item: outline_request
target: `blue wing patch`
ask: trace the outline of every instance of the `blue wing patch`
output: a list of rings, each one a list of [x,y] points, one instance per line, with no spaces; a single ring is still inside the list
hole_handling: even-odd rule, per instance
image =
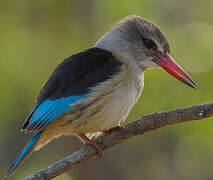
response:
[[[29,123],[27,129],[30,130],[36,131],[42,128],[48,124],[49,123],[57,119],[65,113],[69,111],[72,107],[73,104],[77,102],[77,101],[86,97],[88,95],[77,95],[79,96],[74,96],[64,97],[54,100],[47,99],[43,101],[40,105],[36,106],[35,105],[35,110],[34,110],[32,115],[30,118]]]

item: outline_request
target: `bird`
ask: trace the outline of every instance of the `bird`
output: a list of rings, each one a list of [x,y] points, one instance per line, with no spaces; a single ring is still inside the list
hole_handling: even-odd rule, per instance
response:
[[[46,83],[42,88],[38,96],[34,107],[25,121],[22,127],[22,131],[33,133],[33,137],[24,148],[18,157],[8,169],[7,176],[13,174],[17,167],[21,165],[33,151],[37,151],[43,147],[52,140],[64,135],[77,136],[85,142],[85,144],[93,146],[97,151],[97,155],[101,156],[103,153],[101,148],[98,143],[93,138],[98,134],[109,131],[115,128],[122,128],[122,123],[125,121],[133,106],[138,100],[141,94],[144,84],[144,73],[147,69],[154,68],[162,68],[177,79],[189,86],[193,88],[198,87],[191,78],[175,61],[170,54],[170,46],[164,34],[161,30],[155,23],[136,15],[130,15],[120,20],[107,32],[90,48],[81,52],[72,55],[60,63],[53,72]]]

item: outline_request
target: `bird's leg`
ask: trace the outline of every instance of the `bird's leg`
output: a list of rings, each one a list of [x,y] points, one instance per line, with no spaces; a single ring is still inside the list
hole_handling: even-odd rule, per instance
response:
[[[103,131],[104,134],[107,134],[114,130],[118,130],[122,132],[122,134],[125,130],[125,128],[124,127],[119,125],[120,126],[117,126],[108,130]]]
[[[85,143],[85,145],[93,145],[91,146],[95,147],[98,152],[98,156],[101,157],[103,155],[103,151],[101,147],[98,145],[101,144],[95,141],[90,140],[84,133],[80,133],[79,135],[83,140]]]

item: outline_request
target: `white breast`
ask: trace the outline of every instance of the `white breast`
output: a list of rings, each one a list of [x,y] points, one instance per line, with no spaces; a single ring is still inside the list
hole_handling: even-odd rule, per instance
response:
[[[106,105],[104,107],[102,112],[106,118],[102,123],[104,129],[109,129],[114,127],[118,125],[122,122],[125,121],[132,108],[137,101],[140,96],[142,90],[143,84],[142,85],[143,79],[141,79],[141,83],[139,84],[137,84],[138,82],[133,81],[130,79],[125,82],[123,82],[121,83],[119,88],[117,89],[112,93],[112,97],[110,101],[106,103]],[[139,87],[140,85],[140,89]]]
[[[101,84],[91,91],[94,92],[88,100],[87,98],[87,102],[81,102],[81,106],[85,106],[82,111],[81,116],[78,116],[78,119],[72,122],[70,126],[75,129],[75,133],[81,132],[88,133],[93,133],[108,130],[118,125],[126,119],[133,106],[139,98],[143,87],[143,83],[144,79],[143,77],[143,73],[137,74],[137,76],[130,74],[133,73],[126,70],[123,70],[120,74],[113,78]]]

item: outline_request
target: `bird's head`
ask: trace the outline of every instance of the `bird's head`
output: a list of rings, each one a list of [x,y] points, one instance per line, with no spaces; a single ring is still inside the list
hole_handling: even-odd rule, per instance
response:
[[[197,86],[190,77],[173,59],[170,55],[170,48],[167,40],[164,34],[157,25],[145,19],[138,16],[128,16],[123,19],[116,24],[112,29],[99,39],[99,40],[96,44],[97,47],[103,48],[110,51],[110,52],[119,54],[125,57],[127,61],[132,64],[136,64],[143,70],[147,70],[145,69],[152,68],[161,67],[177,79],[190,86],[194,88]]]

